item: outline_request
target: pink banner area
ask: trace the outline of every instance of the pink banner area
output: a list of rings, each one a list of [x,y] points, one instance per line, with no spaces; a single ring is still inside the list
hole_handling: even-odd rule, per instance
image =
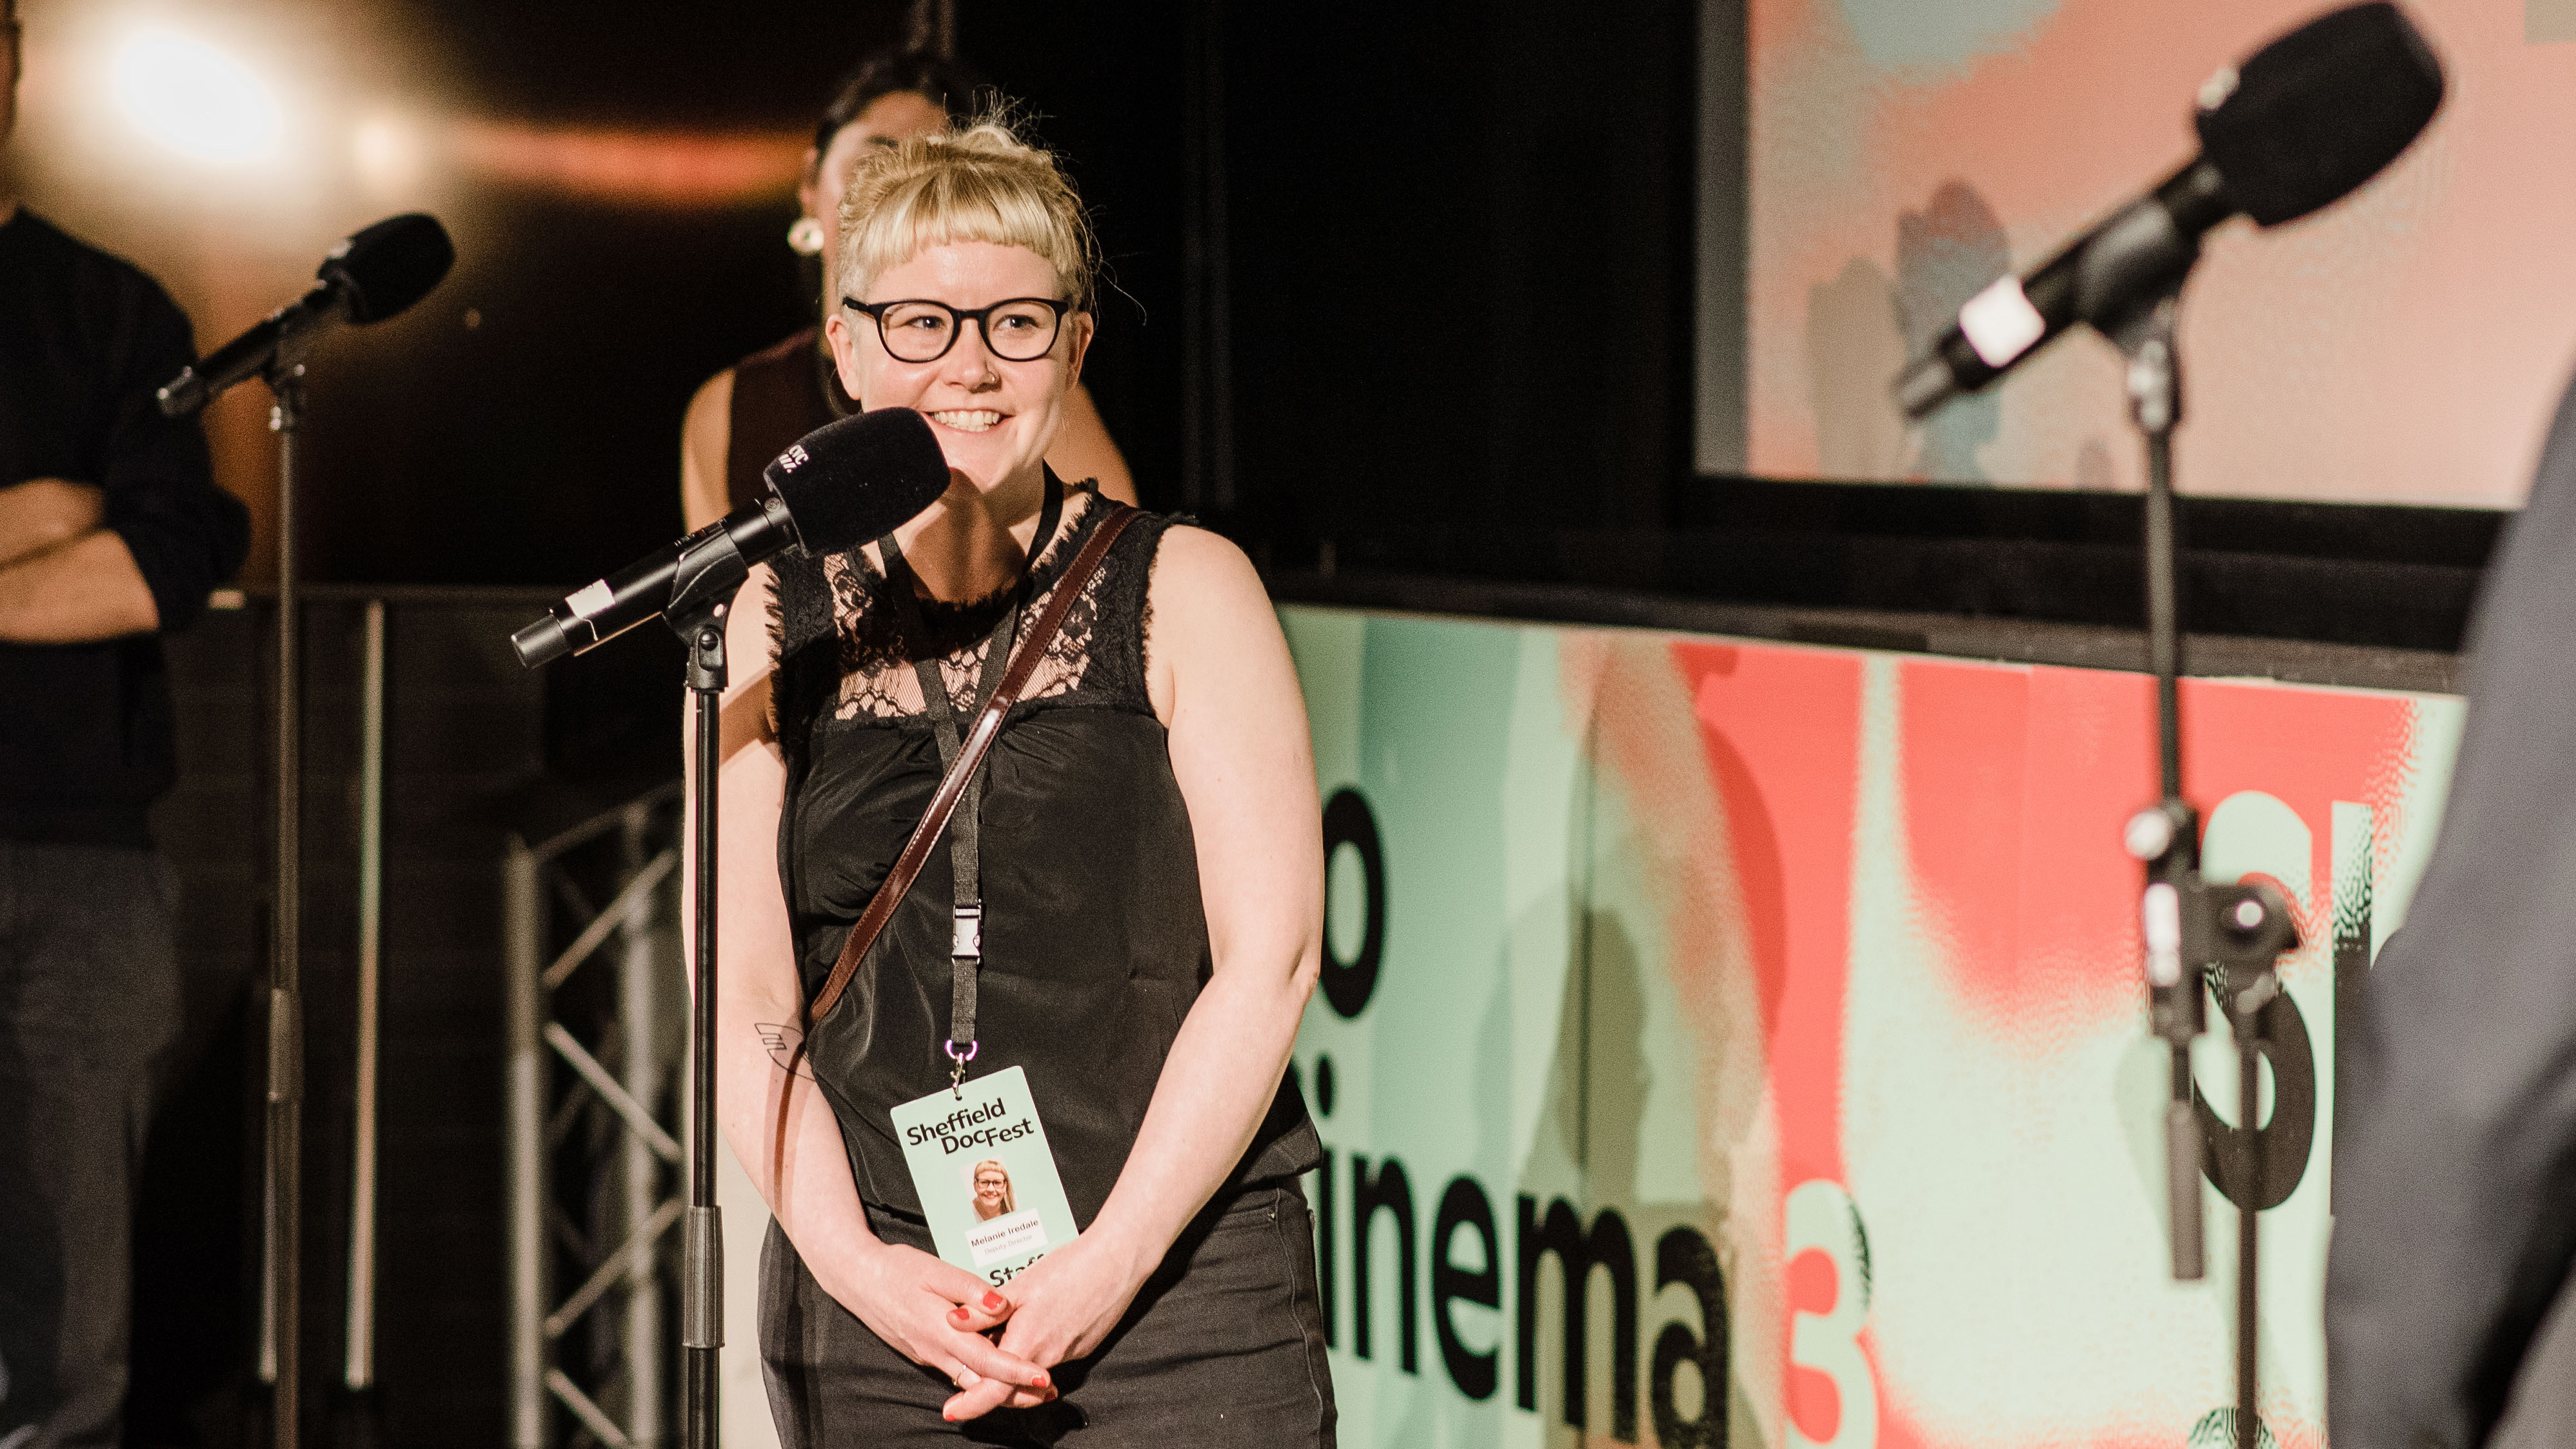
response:
[[[1326,1273],[1340,1294],[1335,1365],[1351,1444],[1616,1442],[1797,1447],[2225,1444],[2230,1441],[2236,1185],[2204,1180],[2210,1272],[2196,1285],[2169,1279],[2161,1127],[2170,1058],[2146,1030],[2137,915],[2140,868],[2119,849],[2123,822],[2155,795],[2151,685],[2141,675],[1603,630],[1289,612],[1327,794],[1369,840],[1370,986],[1311,1010],[1298,1056],[1336,1162],[1317,1189]],[[2202,813],[2205,869],[2214,880],[2270,879],[2294,903],[2303,942],[2283,963],[2263,1121],[2263,1428],[2282,1449],[2324,1444],[2323,1282],[2338,1015],[2397,919],[2429,852],[2464,709],[2453,697],[2197,679],[2183,687],[2187,793]],[[2235,1130],[2235,1059],[2221,1024],[2193,1063],[2212,1160]],[[1336,843],[1328,979],[1361,959],[1358,867]],[[1409,1370],[1388,1350],[1413,1315],[1424,1345]],[[1479,1258],[1496,1266],[1489,1298],[1458,1289]],[[1432,1291],[1405,1309],[1391,1286],[1417,1272]]]
[[[1779,1299],[1764,1316],[1790,1347],[1779,1391],[1792,1444],[2175,1443],[2173,1424],[2129,1421],[2110,1389],[2134,1351],[2115,1321],[2093,1317],[2100,1372],[2061,1386],[2044,1434],[1990,1435],[1972,1354],[1902,1340],[1845,1295],[1900,1293],[1910,1276],[1890,1249],[1916,1241],[1933,1256],[1961,1256],[1940,1225],[1974,1233],[1979,1200],[2020,1190],[2066,1121],[2045,1108],[2016,1123],[2017,1097],[2097,1042],[2142,1036],[2136,866],[2117,850],[2122,822],[2155,794],[2151,689],[2141,676],[1675,641],[1667,655],[1693,700],[1701,758],[1650,763],[1620,749],[1631,722],[1605,700],[1594,723],[1621,790],[1632,800],[1686,798],[1696,792],[1660,772],[1700,770],[1720,807],[1761,995],[1786,1268]],[[2387,825],[2368,834],[2367,880],[2417,802],[2416,700],[2397,695],[2193,680],[2183,690],[2188,795],[2210,813],[2214,872],[2275,880],[2297,905],[2304,943],[2284,972],[2332,1010],[2337,811]],[[2144,1193],[2128,1202],[2126,1230],[2083,1270],[2109,1294],[2157,1300],[2162,1224]],[[1985,1340],[1991,1353],[2018,1334],[2027,1285],[1975,1275],[1947,1300],[1948,1336]],[[2322,1414],[2291,1377],[2266,1398],[2266,1425],[2283,1445],[2323,1443]],[[2210,1300],[2201,1378],[2212,1407],[2228,1397],[2218,1299]],[[1994,1100],[1956,1089],[1956,1062],[2018,1063],[2030,1077],[1993,1072]],[[1798,1221],[1813,1199],[1864,1220],[1865,1247],[1847,1252],[1839,1226]],[[1992,1114],[1985,1130],[1961,1134],[1929,1174],[1924,1146],[1964,1116]],[[1700,904],[1675,903],[1676,959],[1708,959],[1687,938]],[[2309,1021],[2312,1090],[2334,1022]],[[2275,1304],[2312,1339],[2313,1294]],[[2323,1176],[2324,1133],[2312,1128],[2308,1172]],[[1875,1421],[1844,1433],[1848,1412]]]
[[[2094,488],[2142,487],[2112,352],[2095,337],[2065,341],[1994,389],[1908,429],[1888,399],[1888,381],[1988,280],[2029,267],[2192,155],[2192,99],[2207,76],[2326,7],[2309,0],[1752,0],[1749,16],[1748,468],[1759,475]],[[2262,233],[2240,220],[2214,232],[2185,300],[2182,352],[2190,401],[2176,462],[2186,492],[2503,506],[2519,503],[2547,416],[2576,356],[2576,274],[2560,260],[2576,216],[2576,34],[2555,0],[2409,0],[2405,7],[2446,64],[2447,104],[2412,150],[2361,192],[2311,218]]]

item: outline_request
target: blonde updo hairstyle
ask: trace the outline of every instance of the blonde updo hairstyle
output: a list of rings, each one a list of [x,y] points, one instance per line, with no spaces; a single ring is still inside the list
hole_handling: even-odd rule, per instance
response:
[[[839,216],[841,243],[827,315],[844,295],[865,300],[874,278],[931,248],[964,241],[1023,247],[1051,264],[1074,311],[1091,313],[1099,249],[1086,210],[1052,155],[1020,139],[1008,109],[987,110],[961,130],[919,138],[860,157],[843,193]]]

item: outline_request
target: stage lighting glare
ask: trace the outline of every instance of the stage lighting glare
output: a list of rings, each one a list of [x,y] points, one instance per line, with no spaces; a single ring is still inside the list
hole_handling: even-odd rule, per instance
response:
[[[111,92],[120,111],[140,130],[177,153],[199,160],[231,166],[274,157],[284,136],[284,116],[274,93],[256,74],[226,52],[192,37],[170,31],[148,30],[131,35],[114,55]]]
[[[351,158],[361,183],[372,193],[391,196],[411,192],[420,186],[426,168],[421,137],[417,129],[403,119],[380,115],[358,125],[350,134]]]

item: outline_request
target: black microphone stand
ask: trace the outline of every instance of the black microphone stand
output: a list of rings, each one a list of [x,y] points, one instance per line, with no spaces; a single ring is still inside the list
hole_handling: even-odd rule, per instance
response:
[[[2177,298],[2189,264],[2188,255],[2168,283],[2106,332],[2126,357],[2131,418],[2145,444],[2148,477],[2144,549],[2150,663],[2156,686],[2161,801],[2129,820],[2123,845],[2146,866],[2141,911],[2153,1032],[2171,1046],[2171,1093],[2165,1114],[2172,1273],[2178,1281],[2203,1277],[2202,1144],[2190,1058],[2191,1042],[2204,1030],[2203,992],[2215,989],[2224,1005],[2239,1058],[2237,1161],[2228,1175],[2239,1195],[2234,1439],[2237,1449],[2258,1449],[2259,1212],[2264,1201],[2259,1091],[2263,1009],[2281,992],[2277,958],[2299,944],[2289,904],[2271,886],[2213,886],[2199,872],[2198,815],[2183,797],[2178,688],[2182,654],[2177,616],[2177,535],[2172,477],[2172,435],[2182,413],[2175,335]]]
[[[682,1273],[683,1441],[687,1449],[717,1449],[720,1349],[723,1343],[722,1234],[715,1190],[717,895],[717,821],[722,697],[728,675],[724,624],[734,596],[748,572],[721,532],[721,563],[692,570],[684,557],[666,620],[688,648],[687,687],[692,697],[694,849],[691,887],[695,901],[693,1026],[691,1048],[690,1178]]]
[[[722,1234],[715,1196],[716,1118],[718,770],[720,766],[722,696],[728,676],[724,623],[749,570],[734,540],[723,527],[712,527],[695,534],[675,564],[668,601],[659,614],[687,648],[686,686],[692,700],[691,807],[694,818],[694,856],[689,877],[694,900],[689,1197],[685,1220],[681,1292],[682,1432],[685,1449],[715,1449],[718,1443],[719,1351],[723,1343]],[[531,655],[522,647],[522,661],[534,665],[561,653]]]
[[[274,1449],[296,1449],[300,1436],[300,1291],[303,1050],[300,981],[300,656],[294,521],[297,441],[300,429],[305,372],[298,347],[282,346],[262,375],[274,394],[270,427],[278,434],[275,849],[266,1112],[262,1376],[272,1387],[270,1407]]]
[[[328,320],[378,321],[404,310],[436,284],[453,262],[452,244],[433,218],[409,214],[354,233],[329,255],[309,293],[180,373],[155,396],[163,417],[190,418],[255,366],[273,394],[270,426],[278,436],[274,863],[263,1177],[263,1252],[258,1376],[270,1389],[270,1427],[275,1449],[296,1449],[301,1427],[301,1168],[304,1047],[300,975],[300,778],[301,676],[295,490],[306,371],[302,360]]]

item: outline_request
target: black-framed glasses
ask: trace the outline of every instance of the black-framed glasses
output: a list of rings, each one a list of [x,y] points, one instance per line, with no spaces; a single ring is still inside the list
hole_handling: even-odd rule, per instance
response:
[[[907,363],[929,363],[946,356],[970,320],[981,328],[986,346],[996,357],[1011,361],[1032,361],[1047,355],[1056,340],[1064,315],[1073,308],[1070,301],[1041,298],[1013,298],[978,309],[958,309],[937,301],[916,299],[869,304],[845,295],[843,305],[874,320],[888,354]]]

